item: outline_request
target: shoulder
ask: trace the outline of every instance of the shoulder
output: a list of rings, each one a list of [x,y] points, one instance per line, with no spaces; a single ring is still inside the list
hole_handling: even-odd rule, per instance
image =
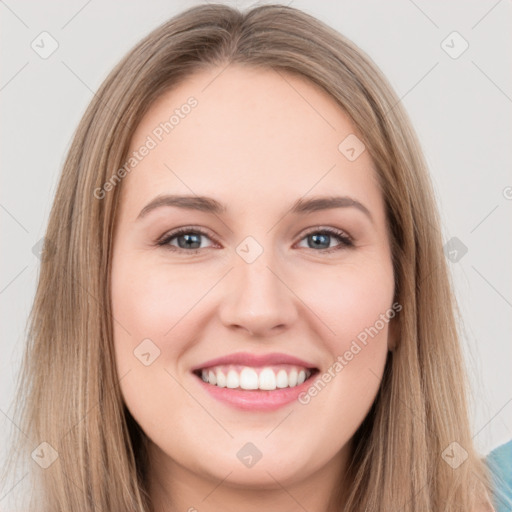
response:
[[[485,459],[485,461],[492,474],[495,488],[495,492],[493,498],[496,512],[509,512],[512,508],[512,439],[506,443],[499,446],[491,451]]]

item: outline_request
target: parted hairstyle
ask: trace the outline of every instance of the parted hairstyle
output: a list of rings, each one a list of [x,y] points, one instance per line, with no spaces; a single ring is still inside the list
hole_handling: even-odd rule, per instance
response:
[[[31,512],[153,511],[148,489],[147,439],[123,403],[115,363],[110,283],[113,235],[123,181],[99,199],[95,191],[109,181],[126,160],[131,139],[141,119],[156,99],[201,69],[222,69],[231,64],[298,74],[324,89],[348,116],[358,130],[375,165],[386,210],[395,279],[395,300],[404,307],[397,318],[399,334],[396,347],[389,353],[377,397],[355,436],[348,469],[349,495],[343,511],[455,512],[491,510],[489,499],[493,492],[490,472],[473,445],[469,416],[469,387],[463,363],[458,326],[459,315],[442,246],[441,226],[433,189],[418,140],[405,111],[387,79],[371,59],[346,37],[303,11],[282,5],[262,5],[243,12],[220,3],[192,7],[162,24],[135,46],[109,74],[89,105],[79,125],[66,158],[50,214],[34,302],[27,325],[27,341],[17,384],[16,424],[20,426],[10,460],[28,461],[31,453],[43,440],[55,449],[59,458],[45,471],[33,464],[34,497]],[[467,452],[467,458],[456,470],[446,463],[441,453],[455,441]]]

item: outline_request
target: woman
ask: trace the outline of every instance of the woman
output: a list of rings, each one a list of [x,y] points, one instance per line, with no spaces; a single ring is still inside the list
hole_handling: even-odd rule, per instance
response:
[[[266,5],[243,14],[223,5],[194,7],[167,22],[138,44],[104,81],[81,122],[66,161],[49,222],[20,389],[21,426],[42,445],[24,444],[43,470],[36,475],[41,494],[33,502],[33,510],[101,510],[174,511],[251,510],[380,511],[491,511],[495,491],[490,473],[473,446],[466,401],[466,384],[455,321],[455,307],[443,252],[438,216],[426,167],[413,129],[396,95],[373,62],[351,42],[314,18],[288,6]]]

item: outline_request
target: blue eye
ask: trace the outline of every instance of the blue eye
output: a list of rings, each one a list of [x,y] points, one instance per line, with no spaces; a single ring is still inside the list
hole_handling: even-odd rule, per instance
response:
[[[208,237],[207,233],[199,229],[181,228],[171,233],[156,244],[160,246],[166,246],[174,250],[183,250],[187,252],[195,253],[202,249],[199,247],[201,244],[201,237]],[[170,243],[175,239],[178,243],[178,247]]]
[[[305,235],[300,241],[308,239],[308,249],[321,249],[315,252],[328,253],[333,252],[345,248],[354,246],[352,239],[342,231],[334,228],[316,228]],[[196,228],[185,227],[172,232],[163,237],[156,245],[168,248],[174,251],[190,253],[197,253],[203,249],[211,247],[201,247],[201,238],[204,237],[211,240],[211,237],[203,230]],[[339,243],[331,248],[331,238],[336,239]],[[170,243],[176,241],[178,244]]]
[[[339,230],[331,228],[325,228],[309,232],[303,239],[308,239],[308,247],[314,249],[318,248],[322,249],[322,252],[332,252],[347,247],[353,246],[353,243],[350,237],[343,232]],[[336,239],[341,243],[333,247],[330,246],[330,242],[332,238]]]

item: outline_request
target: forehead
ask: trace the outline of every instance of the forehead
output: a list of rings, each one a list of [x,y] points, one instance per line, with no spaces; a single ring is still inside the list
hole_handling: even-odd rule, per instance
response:
[[[346,157],[344,141],[356,142],[362,138],[346,114],[329,94],[306,78],[278,70],[232,65],[225,68],[214,68],[197,72],[158,98],[148,111],[137,128],[132,139],[129,153],[138,152],[144,146],[150,147],[123,181],[126,208],[142,207],[141,202],[161,193],[182,193],[214,196],[223,202],[239,201],[240,205],[256,207],[279,205],[309,194],[350,194],[374,204],[381,202],[373,163],[367,151],[363,151],[355,160]]]

